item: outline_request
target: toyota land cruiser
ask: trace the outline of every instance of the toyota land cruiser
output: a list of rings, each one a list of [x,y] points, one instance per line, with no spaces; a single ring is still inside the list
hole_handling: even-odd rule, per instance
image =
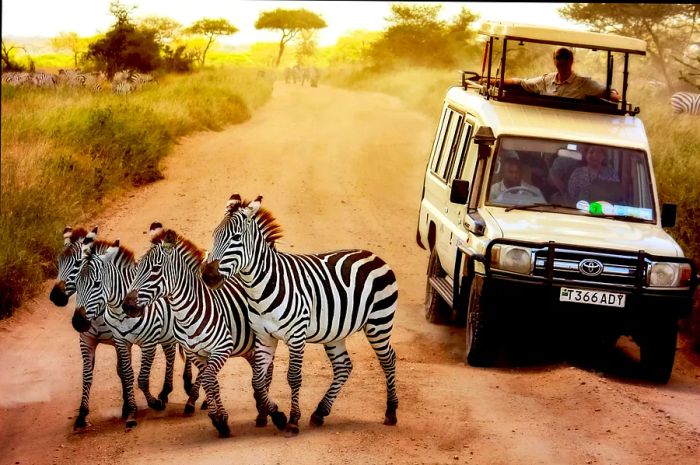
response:
[[[628,102],[629,55],[645,55],[646,43],[635,38],[524,25],[486,22],[479,31],[487,37],[482,72],[462,72],[461,85],[448,89],[426,169],[417,230],[417,244],[430,251],[425,308],[426,318],[431,321],[452,317],[466,322],[466,361],[473,366],[491,366],[497,337],[509,312],[525,311],[545,315],[576,313],[594,319],[612,339],[628,334],[639,345],[641,365],[649,379],[667,383],[673,368],[679,318],[689,315],[698,278],[695,266],[663,228],[675,225],[675,204],[659,205],[648,140],[637,108]],[[611,89],[617,56],[622,65],[621,102],[612,102],[598,97],[579,100],[530,94],[519,88],[505,86],[507,47],[521,47],[532,43],[594,51],[607,55],[606,89]]]

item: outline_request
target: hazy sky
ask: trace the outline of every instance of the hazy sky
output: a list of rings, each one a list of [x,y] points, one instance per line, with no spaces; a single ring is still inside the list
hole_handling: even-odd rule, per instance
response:
[[[256,30],[253,25],[261,12],[278,8],[305,8],[321,15],[329,26],[319,32],[319,45],[331,45],[344,33],[356,29],[381,30],[386,27],[385,18],[389,15],[391,2],[357,1],[334,2],[314,1],[251,1],[219,0],[121,0],[122,5],[138,5],[133,15],[137,17],[153,15],[170,17],[186,26],[201,18],[226,18],[239,29],[238,33],[221,41],[233,45],[280,40],[277,33]],[[115,20],[109,13],[109,0],[2,0],[2,36],[55,36],[62,32],[76,32],[82,36],[90,36],[108,30]],[[533,24],[581,28],[566,21],[558,15],[557,9],[566,4],[541,2],[525,3],[445,2],[440,15],[446,20],[455,16],[463,5],[481,16],[481,20],[495,20]]]

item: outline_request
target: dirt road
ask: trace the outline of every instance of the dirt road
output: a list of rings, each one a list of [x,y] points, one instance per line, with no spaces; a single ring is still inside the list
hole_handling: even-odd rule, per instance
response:
[[[318,252],[338,248],[363,247],[377,252],[394,268],[401,288],[393,341],[398,357],[399,424],[395,427],[382,426],[385,398],[384,378],[373,352],[361,333],[347,343],[355,369],[322,428],[308,427],[308,419],[331,379],[331,370],[321,346],[307,346],[303,370],[301,434],[288,440],[272,426],[256,430],[249,367],[240,359],[229,360],[220,377],[224,402],[231,416],[232,439],[219,439],[205,412],[183,418],[182,363],[177,361],[175,391],[165,412],[149,411],[139,390],[136,394],[140,410],[136,429],[126,433],[119,418],[121,403],[114,350],[105,346],[98,348],[88,431],[75,435],[70,430],[80,402],[81,368],[78,337],[69,324],[75,301],[59,310],[47,300],[51,283],[10,321],[0,322],[0,464],[225,464],[432,463],[515,464],[697,464],[700,459],[700,369],[679,352],[671,381],[665,386],[650,385],[634,375],[634,360],[618,350],[605,359],[573,363],[564,356],[518,368],[477,369],[464,365],[464,329],[426,324],[423,314],[427,253],[415,245],[415,230],[422,176],[436,121],[405,109],[398,100],[384,95],[277,83],[272,100],[247,123],[218,132],[206,132],[184,139],[165,163],[165,178],[107,206],[95,221],[102,238],[119,239],[139,255],[146,249],[148,224],[157,219],[207,249],[211,244],[211,232],[222,216],[227,199],[234,191],[249,199],[263,193],[263,204],[276,215],[286,234],[279,244],[281,251]],[[287,350],[279,346],[272,395],[286,412],[289,407],[289,390],[286,382]],[[162,381],[163,356],[159,353],[151,382],[156,393]]]

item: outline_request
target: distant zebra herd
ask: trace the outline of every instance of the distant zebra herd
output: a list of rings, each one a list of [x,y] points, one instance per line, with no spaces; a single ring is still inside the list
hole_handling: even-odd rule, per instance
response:
[[[151,74],[138,72],[131,70],[125,70],[115,73],[110,82],[105,72],[85,72],[75,69],[60,69],[57,74],[42,72],[3,72],[2,77],[2,83],[15,87],[27,87],[53,89],[61,88],[84,89],[94,93],[98,93],[108,90],[117,95],[127,95],[141,88],[145,85],[156,81]]]
[[[224,218],[214,232],[214,245],[209,255],[184,237],[156,222],[150,226],[150,249],[139,259],[118,241],[96,240],[97,228],[89,233],[81,228],[64,230],[64,248],[58,258],[58,279],[49,297],[58,307],[67,305],[70,295],[76,292],[76,305],[72,327],[78,332],[83,362],[83,386],[81,402],[74,430],[85,428],[97,344],[115,345],[123,396],[122,417],[128,429],[137,425],[131,361],[131,345],[140,345],[143,358],[138,383],[150,408],[163,410],[173,389],[173,371],[176,347],[185,359],[184,386],[188,398],[184,414],[193,414],[201,385],[207,398],[203,405],[220,437],[229,437],[228,414],[223,405],[217,375],[230,357],[242,357],[253,367],[252,385],[257,412],[256,427],[266,426],[268,418],[289,437],[298,434],[301,415],[299,399],[304,348],[307,343],[322,344],[333,367],[333,381],[310,418],[311,425],[322,426],[353,367],[344,343],[349,336],[362,330],[375,352],[386,377],[387,398],[384,425],[397,424],[396,356],[390,342],[398,295],[396,277],[387,263],[367,250],[341,250],[319,254],[297,255],[277,251],[276,242],[281,236],[280,226],[269,211],[261,207],[262,196],[251,202],[234,193],[227,202]],[[292,392],[290,416],[280,412],[270,393],[275,353],[279,340],[289,346],[288,382]],[[157,344],[161,345],[166,356],[165,382],[157,399],[150,393],[149,376]],[[192,363],[199,369],[196,379],[192,384]]]
[[[311,87],[317,87],[320,79],[320,70],[316,67],[303,67],[299,65],[292,67],[285,68],[285,83],[299,83],[303,86],[307,81]]]

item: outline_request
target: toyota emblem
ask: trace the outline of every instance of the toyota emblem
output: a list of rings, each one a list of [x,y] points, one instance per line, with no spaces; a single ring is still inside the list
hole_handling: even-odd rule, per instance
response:
[[[580,263],[578,268],[581,273],[587,276],[597,276],[601,274],[603,270],[603,265],[600,261],[593,259],[583,259]]]

